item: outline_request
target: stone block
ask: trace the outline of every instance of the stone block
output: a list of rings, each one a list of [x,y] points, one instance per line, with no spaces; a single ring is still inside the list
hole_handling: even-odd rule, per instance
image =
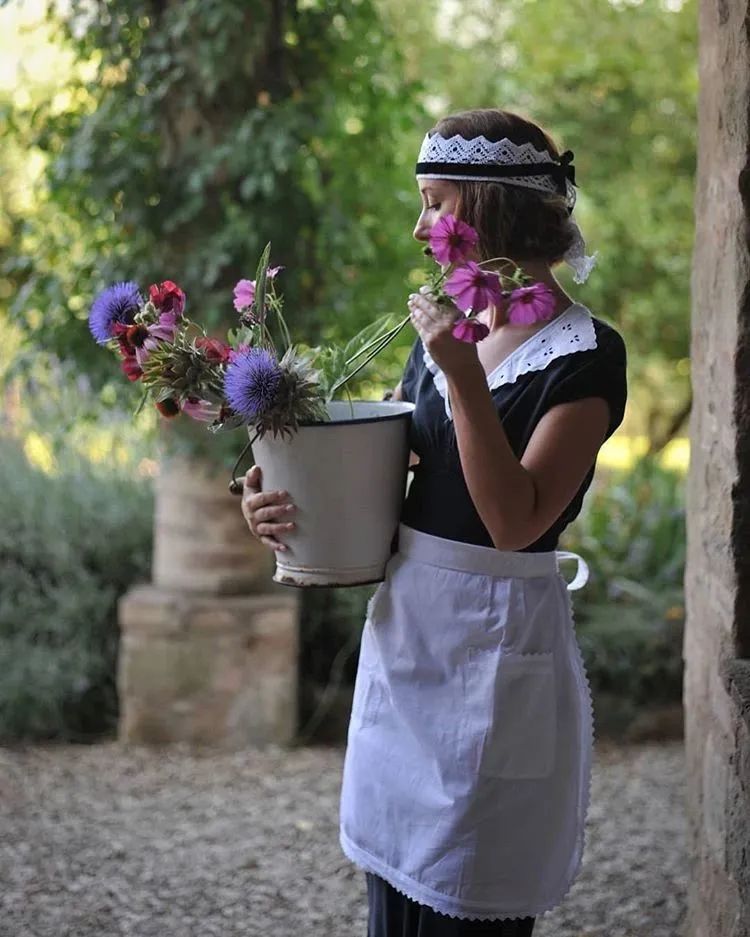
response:
[[[163,589],[195,593],[208,593],[226,595],[244,595],[267,590],[273,573],[274,562],[273,553],[251,536],[241,512],[240,499],[228,492],[228,476],[224,473],[216,473],[201,462],[175,457],[162,463],[156,485],[156,504],[154,536],[153,574],[154,584]]]
[[[122,633],[118,677],[121,715],[120,736],[124,741],[147,744],[186,742],[198,745],[232,749],[292,742],[297,730],[298,637],[298,596],[291,593],[237,596],[205,595],[168,591],[152,586],[140,586],[123,597],[118,608]]]

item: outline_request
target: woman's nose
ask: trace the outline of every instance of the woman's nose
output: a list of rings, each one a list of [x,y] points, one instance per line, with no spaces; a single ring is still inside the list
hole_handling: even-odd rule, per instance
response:
[[[429,240],[429,225],[420,217],[413,231],[413,237],[419,241],[425,241]]]

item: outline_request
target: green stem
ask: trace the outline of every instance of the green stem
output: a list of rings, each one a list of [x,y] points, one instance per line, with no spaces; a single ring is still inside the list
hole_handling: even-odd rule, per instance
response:
[[[409,314],[397,327],[385,336],[373,353],[369,355],[365,361],[360,364],[357,368],[344,378],[337,382],[331,389],[329,393],[329,399],[332,398],[337,389],[342,386],[358,373],[385,347],[389,344],[411,319]]]
[[[359,357],[380,342],[393,331],[394,336],[402,326],[400,323],[399,325],[373,339],[365,345],[358,351],[348,359],[346,360],[345,364],[349,365],[350,364]]]
[[[292,344],[291,335],[281,311],[281,307],[277,300],[274,310],[278,318],[281,332],[282,332],[282,339],[286,344],[286,351],[290,348]]]
[[[241,461],[247,452],[258,438],[259,434],[257,431],[244,447],[236,461],[232,470],[232,478],[229,487],[230,492],[235,495],[242,495],[244,486],[242,481],[237,478],[235,474],[239,466]]]
[[[147,389],[142,396],[136,409],[134,413],[134,417],[138,416],[144,406],[149,395],[149,390]]]
[[[522,268],[511,259],[506,257],[495,257],[479,262],[478,266],[482,266],[493,262],[502,261],[512,264],[514,266],[515,270],[514,274],[510,276],[499,272],[498,275],[502,280],[509,280],[514,283],[516,275],[519,271],[524,279],[529,279],[523,272]]]

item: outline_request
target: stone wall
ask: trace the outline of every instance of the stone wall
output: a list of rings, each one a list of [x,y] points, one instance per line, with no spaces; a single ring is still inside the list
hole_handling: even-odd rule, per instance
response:
[[[688,815],[690,824],[692,881],[686,934],[692,937],[746,937],[750,934],[750,802],[750,659],[750,536],[750,270],[747,238],[750,87],[749,0],[700,0],[700,82],[698,160],[692,322],[692,376],[695,400],[691,417],[691,464],[688,485],[688,557],[686,581],[685,687]]]

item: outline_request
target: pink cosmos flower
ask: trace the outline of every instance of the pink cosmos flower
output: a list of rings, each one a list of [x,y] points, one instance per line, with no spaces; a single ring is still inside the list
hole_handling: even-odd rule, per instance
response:
[[[234,307],[239,312],[248,307],[254,302],[256,285],[255,280],[241,279],[236,285],[233,292],[234,298]],[[267,269],[267,278],[273,280],[276,276],[283,269],[283,265]]]
[[[429,239],[432,255],[439,264],[446,265],[466,260],[469,254],[478,242],[478,234],[471,226],[459,220],[451,213],[440,218],[431,229]]]
[[[205,422],[213,422],[219,415],[221,409],[220,405],[211,403],[210,401],[202,400],[190,396],[182,406],[182,412],[186,414],[196,421]]]
[[[550,319],[555,312],[555,296],[551,289],[542,283],[538,282],[525,287],[521,287],[513,290],[510,296],[508,307],[508,321],[515,324],[529,325],[537,321]]]
[[[476,343],[484,339],[489,333],[489,327],[475,318],[471,317],[462,317],[457,321],[453,327],[452,332],[453,337],[460,341],[470,343]]]
[[[234,306],[237,311],[241,311],[246,308],[252,305],[255,297],[255,281],[251,281],[246,279],[241,279],[236,285],[234,289]]]
[[[492,304],[497,305],[501,302],[502,292],[500,277],[495,273],[482,270],[474,261],[469,261],[457,268],[446,282],[444,288],[445,292],[452,296],[457,307],[464,312],[471,310],[477,312],[485,309]]]

